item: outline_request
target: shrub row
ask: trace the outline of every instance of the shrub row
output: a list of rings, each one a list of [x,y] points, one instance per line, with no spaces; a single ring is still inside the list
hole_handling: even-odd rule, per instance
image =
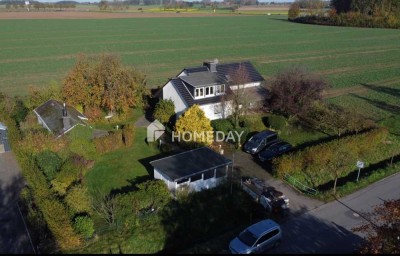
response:
[[[400,18],[394,15],[382,16],[375,16],[365,15],[360,13],[354,12],[350,12],[346,13],[334,14],[329,17],[325,17],[312,15],[299,17],[289,20],[300,23],[313,24],[323,25],[342,26],[362,27],[377,28],[400,28]]]
[[[389,135],[386,129],[380,128],[361,134],[349,136],[326,143],[306,148],[305,150],[282,156],[274,160],[274,171],[276,175],[282,178],[287,174],[292,176],[301,182],[311,187],[316,187],[326,183],[339,177],[345,176],[350,172],[357,168],[355,166],[357,160],[362,160],[367,163],[376,163],[399,153],[400,149],[396,143],[388,142]]]

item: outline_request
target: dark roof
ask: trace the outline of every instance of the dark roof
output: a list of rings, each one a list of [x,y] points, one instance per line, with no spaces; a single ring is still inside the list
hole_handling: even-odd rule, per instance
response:
[[[71,129],[78,124],[85,125],[87,124],[80,118],[86,119],[86,117],[74,108],[68,105],[66,105],[67,112],[70,119],[70,129],[66,130],[64,129],[63,118],[63,103],[55,100],[50,100],[33,110],[40,117],[47,127],[54,135],[58,136],[62,135],[66,132]]]
[[[241,65],[245,69],[248,76],[248,81],[246,81],[247,83],[252,82],[260,82],[265,80],[249,61],[245,62],[237,63],[217,64],[216,67],[217,71],[221,76],[226,77],[232,77],[239,68]]]
[[[217,63],[216,68],[217,72],[211,72],[207,66],[205,65],[197,67],[186,68],[182,71],[186,72],[187,76],[181,76],[171,79],[170,81],[183,98],[186,103],[189,107],[195,104],[203,105],[221,102],[222,95],[218,96],[199,99],[195,99],[191,93],[192,87],[196,87],[209,85],[226,84],[235,85],[230,83],[231,78],[239,68],[241,66],[243,66],[248,76],[246,83],[266,81],[263,78],[250,62],[231,63],[221,64]],[[267,95],[266,89],[259,86],[256,88],[248,88],[250,94],[255,102],[264,99]],[[226,93],[232,93],[228,85],[225,88]]]
[[[205,71],[206,72],[201,72],[193,73],[187,76],[184,76],[178,77],[190,85],[194,87],[196,87],[208,85],[213,85],[224,84],[226,83],[226,79],[225,79],[215,72],[211,72]]]
[[[209,170],[228,165],[232,163],[232,161],[217,153],[207,147],[200,148],[188,151],[182,153],[157,160],[150,162],[151,165],[161,173],[166,176],[173,181],[178,181],[185,178],[188,178],[194,175],[202,173]]]

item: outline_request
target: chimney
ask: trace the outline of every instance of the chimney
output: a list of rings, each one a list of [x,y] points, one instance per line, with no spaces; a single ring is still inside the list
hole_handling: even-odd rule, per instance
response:
[[[219,62],[218,59],[214,59],[213,61],[207,61],[202,64],[205,66],[207,66],[211,73],[212,72],[217,72],[216,67],[216,66],[218,63]]]
[[[64,131],[65,131],[71,128],[70,119],[69,115],[68,117],[67,107],[66,109],[66,105],[64,102],[63,107],[62,114],[64,115],[62,116],[63,122],[63,127]]]

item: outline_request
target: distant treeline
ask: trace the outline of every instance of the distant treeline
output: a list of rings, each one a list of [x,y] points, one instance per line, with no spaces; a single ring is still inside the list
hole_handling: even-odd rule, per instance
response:
[[[323,1],[313,0],[301,0],[293,2],[289,10],[289,20],[296,22],[303,23],[324,25],[347,26],[363,27],[386,28],[400,28],[400,0],[331,0],[330,5],[330,12],[325,12],[321,7],[318,11],[306,12],[312,15],[305,15],[301,7],[301,2],[311,2],[315,3]]]

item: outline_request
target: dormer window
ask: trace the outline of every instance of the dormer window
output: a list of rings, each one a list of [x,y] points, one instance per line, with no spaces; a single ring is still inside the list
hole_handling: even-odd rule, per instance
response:
[[[216,88],[216,95],[223,94],[225,93],[225,85],[223,84],[221,85],[217,85]]]
[[[195,91],[195,95],[196,99],[198,97],[204,97],[204,89],[202,88],[196,88]]]
[[[205,94],[206,96],[210,96],[214,95],[214,87],[212,86],[208,87],[206,87]]]

